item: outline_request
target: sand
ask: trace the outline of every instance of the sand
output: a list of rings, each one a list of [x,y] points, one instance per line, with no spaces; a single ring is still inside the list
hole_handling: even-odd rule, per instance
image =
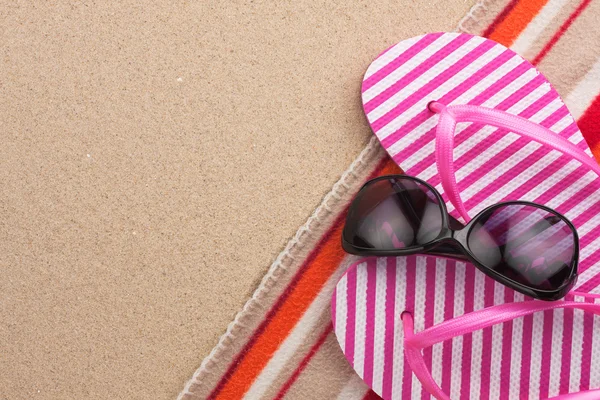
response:
[[[0,399],[124,398],[129,399],[167,399],[175,397],[255,288],[272,261],[367,142],[371,134],[361,110],[359,92],[362,73],[379,52],[402,39],[431,31],[453,30],[475,1],[359,1],[337,6],[329,1],[302,0],[291,2],[247,1],[179,1],[156,3],[145,1],[44,4],[40,2],[4,2],[0,7],[0,124],[3,142],[0,151]]]

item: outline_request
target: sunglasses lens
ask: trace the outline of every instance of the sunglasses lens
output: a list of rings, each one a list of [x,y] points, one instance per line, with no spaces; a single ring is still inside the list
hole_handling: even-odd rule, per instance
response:
[[[530,205],[512,204],[495,208],[479,217],[469,233],[468,244],[472,253],[479,262],[504,276],[530,288],[541,290],[554,290],[566,284],[570,277],[576,255],[574,231],[558,214]]]
[[[410,248],[426,244],[438,237],[442,230],[442,209],[435,194],[426,186],[410,178],[392,177],[367,184],[358,194],[347,218],[344,230],[344,239],[356,247],[375,250],[389,250]]]

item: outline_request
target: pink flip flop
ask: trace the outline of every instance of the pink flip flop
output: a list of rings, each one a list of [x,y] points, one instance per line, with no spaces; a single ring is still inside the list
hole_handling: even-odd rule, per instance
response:
[[[332,318],[337,339],[346,357],[360,377],[383,399],[493,399],[543,399],[580,400],[600,398],[600,391],[588,389],[600,386],[600,297],[569,295],[563,300],[552,302],[536,300],[527,301],[524,295],[505,288],[467,263],[438,256],[413,256],[363,259],[352,265],[338,283],[332,299]]]
[[[600,364],[591,361],[600,358],[600,318],[595,316],[600,283],[600,171],[572,116],[552,86],[531,64],[507,48],[487,39],[459,33],[435,33],[409,39],[391,47],[372,63],[365,76],[362,89],[364,109],[372,129],[390,155],[407,174],[426,180],[442,193],[451,215],[464,221],[490,205],[507,200],[526,200],[552,207],[572,221],[580,236],[579,278],[574,290],[565,300],[554,303],[533,301],[485,277],[470,264],[439,258],[420,256],[364,260],[353,266],[338,284],[333,304],[335,331],[343,351],[360,376],[384,399],[437,398],[522,398],[541,399],[600,387]],[[590,392],[569,396],[573,399],[600,398],[600,393]]]

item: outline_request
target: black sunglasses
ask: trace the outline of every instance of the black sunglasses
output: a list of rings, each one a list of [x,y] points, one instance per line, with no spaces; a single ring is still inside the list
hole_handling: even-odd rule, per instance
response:
[[[520,201],[503,202],[484,209],[465,226],[450,215],[439,192],[425,181],[405,175],[392,175],[375,178],[363,186],[350,206],[342,236],[342,246],[348,253],[361,255],[396,256],[424,253],[467,260],[491,278],[521,293],[541,300],[555,300],[564,297],[576,282],[579,251],[579,240],[575,227],[567,218],[550,208],[530,202]]]

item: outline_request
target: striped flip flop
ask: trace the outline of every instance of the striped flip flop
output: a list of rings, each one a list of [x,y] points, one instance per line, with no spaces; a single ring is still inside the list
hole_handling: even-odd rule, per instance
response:
[[[362,88],[364,110],[373,131],[394,161],[409,175],[426,180],[442,193],[451,214],[462,221],[488,206],[505,200],[526,200],[546,205],[569,217],[580,235],[579,278],[574,290],[556,309],[549,309],[485,277],[470,264],[425,256],[364,260],[353,266],[339,283],[333,301],[335,331],[344,353],[360,376],[383,398],[426,398],[431,393],[438,398],[543,398],[600,387],[600,365],[591,361],[600,357],[600,318],[582,309],[598,300],[600,291],[600,179],[590,165],[529,137],[487,124],[465,120],[456,124],[452,147],[441,158],[436,137],[440,116],[427,107],[433,100],[449,108],[466,105],[491,109],[521,117],[570,142],[591,158],[591,152],[563,102],[547,80],[528,62],[506,47],[485,38],[456,33],[434,33],[406,40],[386,50],[367,69]],[[492,308],[502,315],[515,303],[520,307],[531,307],[532,312],[516,319],[508,318],[493,326],[480,326],[421,348],[410,347],[409,354],[424,353],[423,365],[406,355],[406,325],[414,324],[415,336],[460,317]],[[402,311],[409,311],[410,324],[399,318]]]
[[[468,263],[439,257],[420,255],[416,256],[361,259],[352,265],[338,283],[332,298],[332,319],[336,336],[344,354],[359,376],[383,399],[483,399],[545,399],[567,393],[580,392],[569,400],[600,399],[600,392],[589,390],[600,386],[600,296],[587,296],[571,293],[564,300],[553,302],[532,300],[499,284]]]
[[[423,179],[438,189],[448,204],[448,210],[455,218],[462,218],[445,192],[436,162],[436,129],[440,117],[426,106],[433,100],[449,106],[462,105],[480,106],[520,116],[549,129],[577,146],[591,158],[592,154],[574,120],[558,94],[540,72],[527,61],[509,49],[489,39],[460,33],[434,33],[402,41],[381,54],[369,67],[363,80],[362,95],[364,110],[373,131],[387,152],[406,174]],[[455,132],[453,159],[456,188],[469,215],[474,216],[485,207],[506,200],[526,200],[552,207],[571,220],[579,232],[581,252],[577,290],[583,292],[600,293],[600,177],[587,166],[567,155],[542,144],[508,131],[477,123],[459,123]]]

